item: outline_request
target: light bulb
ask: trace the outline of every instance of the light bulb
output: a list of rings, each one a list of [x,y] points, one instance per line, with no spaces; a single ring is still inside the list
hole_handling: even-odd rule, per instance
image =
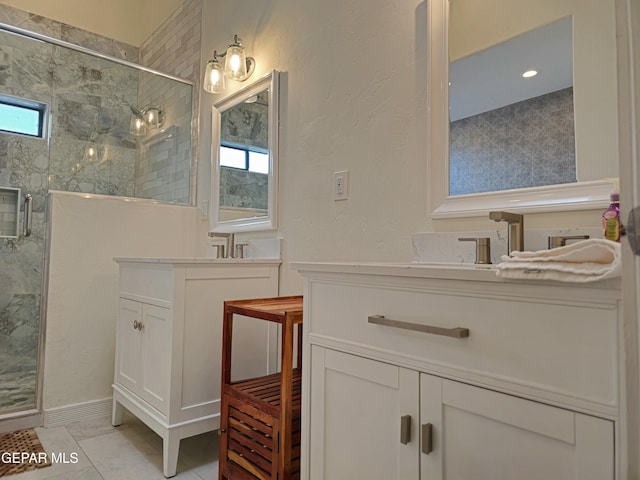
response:
[[[247,75],[247,70],[246,59],[244,49],[241,45],[233,44],[228,47],[226,55],[225,68],[225,75],[229,78],[238,81],[242,81],[246,79]]]
[[[214,54],[214,59],[208,62],[206,67],[203,85],[204,90],[210,93],[222,93],[225,89],[225,81],[222,64],[216,59]]]
[[[241,61],[240,55],[236,54],[235,54],[231,56],[230,61],[230,67],[233,72],[238,72],[239,69],[241,64],[240,63],[240,59]]]
[[[133,115],[131,119],[130,126],[130,133],[135,136],[140,136],[146,134],[146,125],[144,119],[139,115]]]
[[[145,110],[144,115],[144,121],[149,128],[156,129],[161,127],[163,123],[164,119],[163,111],[158,107],[150,107]]]
[[[86,145],[84,155],[84,160],[87,162],[92,162],[96,160],[98,156],[98,151],[97,146],[95,143],[91,142]],[[77,164],[78,168],[80,167],[80,164]]]

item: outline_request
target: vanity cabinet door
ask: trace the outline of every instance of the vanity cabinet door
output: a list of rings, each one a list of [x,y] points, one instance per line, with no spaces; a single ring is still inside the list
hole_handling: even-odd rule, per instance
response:
[[[116,382],[133,392],[137,392],[140,379],[140,360],[141,336],[137,327],[142,320],[142,303],[123,298],[120,298],[119,311],[117,330],[116,353]]]
[[[309,474],[307,478],[311,480],[344,480],[365,479],[370,480],[419,479],[418,435],[419,393],[419,372],[356,356],[314,346],[311,351],[311,389],[313,396],[311,400],[310,423]]]
[[[445,478],[449,480],[495,480],[609,480],[614,478],[614,437],[613,422],[449,380],[421,374],[421,421],[433,423],[433,451],[429,455],[421,454],[422,480]]]
[[[168,410],[168,404],[171,357],[171,322],[170,309],[127,299],[121,297],[116,349],[116,382],[129,390],[166,415]]]
[[[172,325],[170,309],[148,304],[143,304],[142,326],[140,330],[142,339],[140,357],[141,379],[139,395],[144,400],[164,414],[168,414],[171,372],[171,353]]]

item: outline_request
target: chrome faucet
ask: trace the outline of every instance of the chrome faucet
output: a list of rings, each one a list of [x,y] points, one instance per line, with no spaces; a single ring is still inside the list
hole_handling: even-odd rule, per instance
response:
[[[497,222],[503,221],[508,223],[507,235],[508,251],[509,256],[514,251],[524,251],[524,220],[523,215],[500,211],[493,211],[489,213],[489,218]]]

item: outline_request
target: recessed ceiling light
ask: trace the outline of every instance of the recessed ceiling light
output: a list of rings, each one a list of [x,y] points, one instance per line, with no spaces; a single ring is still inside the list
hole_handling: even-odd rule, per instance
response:
[[[523,78],[530,78],[535,76],[539,73],[535,70],[527,70],[529,71],[525,71],[522,75]]]

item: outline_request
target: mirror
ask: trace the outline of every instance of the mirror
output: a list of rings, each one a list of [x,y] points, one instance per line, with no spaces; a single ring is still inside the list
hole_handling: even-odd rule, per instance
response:
[[[432,217],[437,218],[485,215],[488,210],[510,208],[523,212],[556,211],[606,207],[612,186],[605,178],[617,177],[617,109],[615,13],[613,0],[594,2],[575,2],[571,0],[435,0],[429,3],[431,63],[429,73],[429,99],[431,116],[429,157]],[[528,69],[538,69],[538,76],[526,79],[520,76]]]
[[[279,72],[273,72],[215,104],[212,110],[212,167],[213,177],[210,207],[210,229],[214,232],[237,232],[275,229],[277,214],[277,181],[279,106]]]
[[[576,167],[572,65],[572,17],[567,17],[516,36],[479,52],[454,60],[454,20],[457,12],[453,11],[453,0],[450,21],[450,89],[449,194],[455,195],[576,182]]]

